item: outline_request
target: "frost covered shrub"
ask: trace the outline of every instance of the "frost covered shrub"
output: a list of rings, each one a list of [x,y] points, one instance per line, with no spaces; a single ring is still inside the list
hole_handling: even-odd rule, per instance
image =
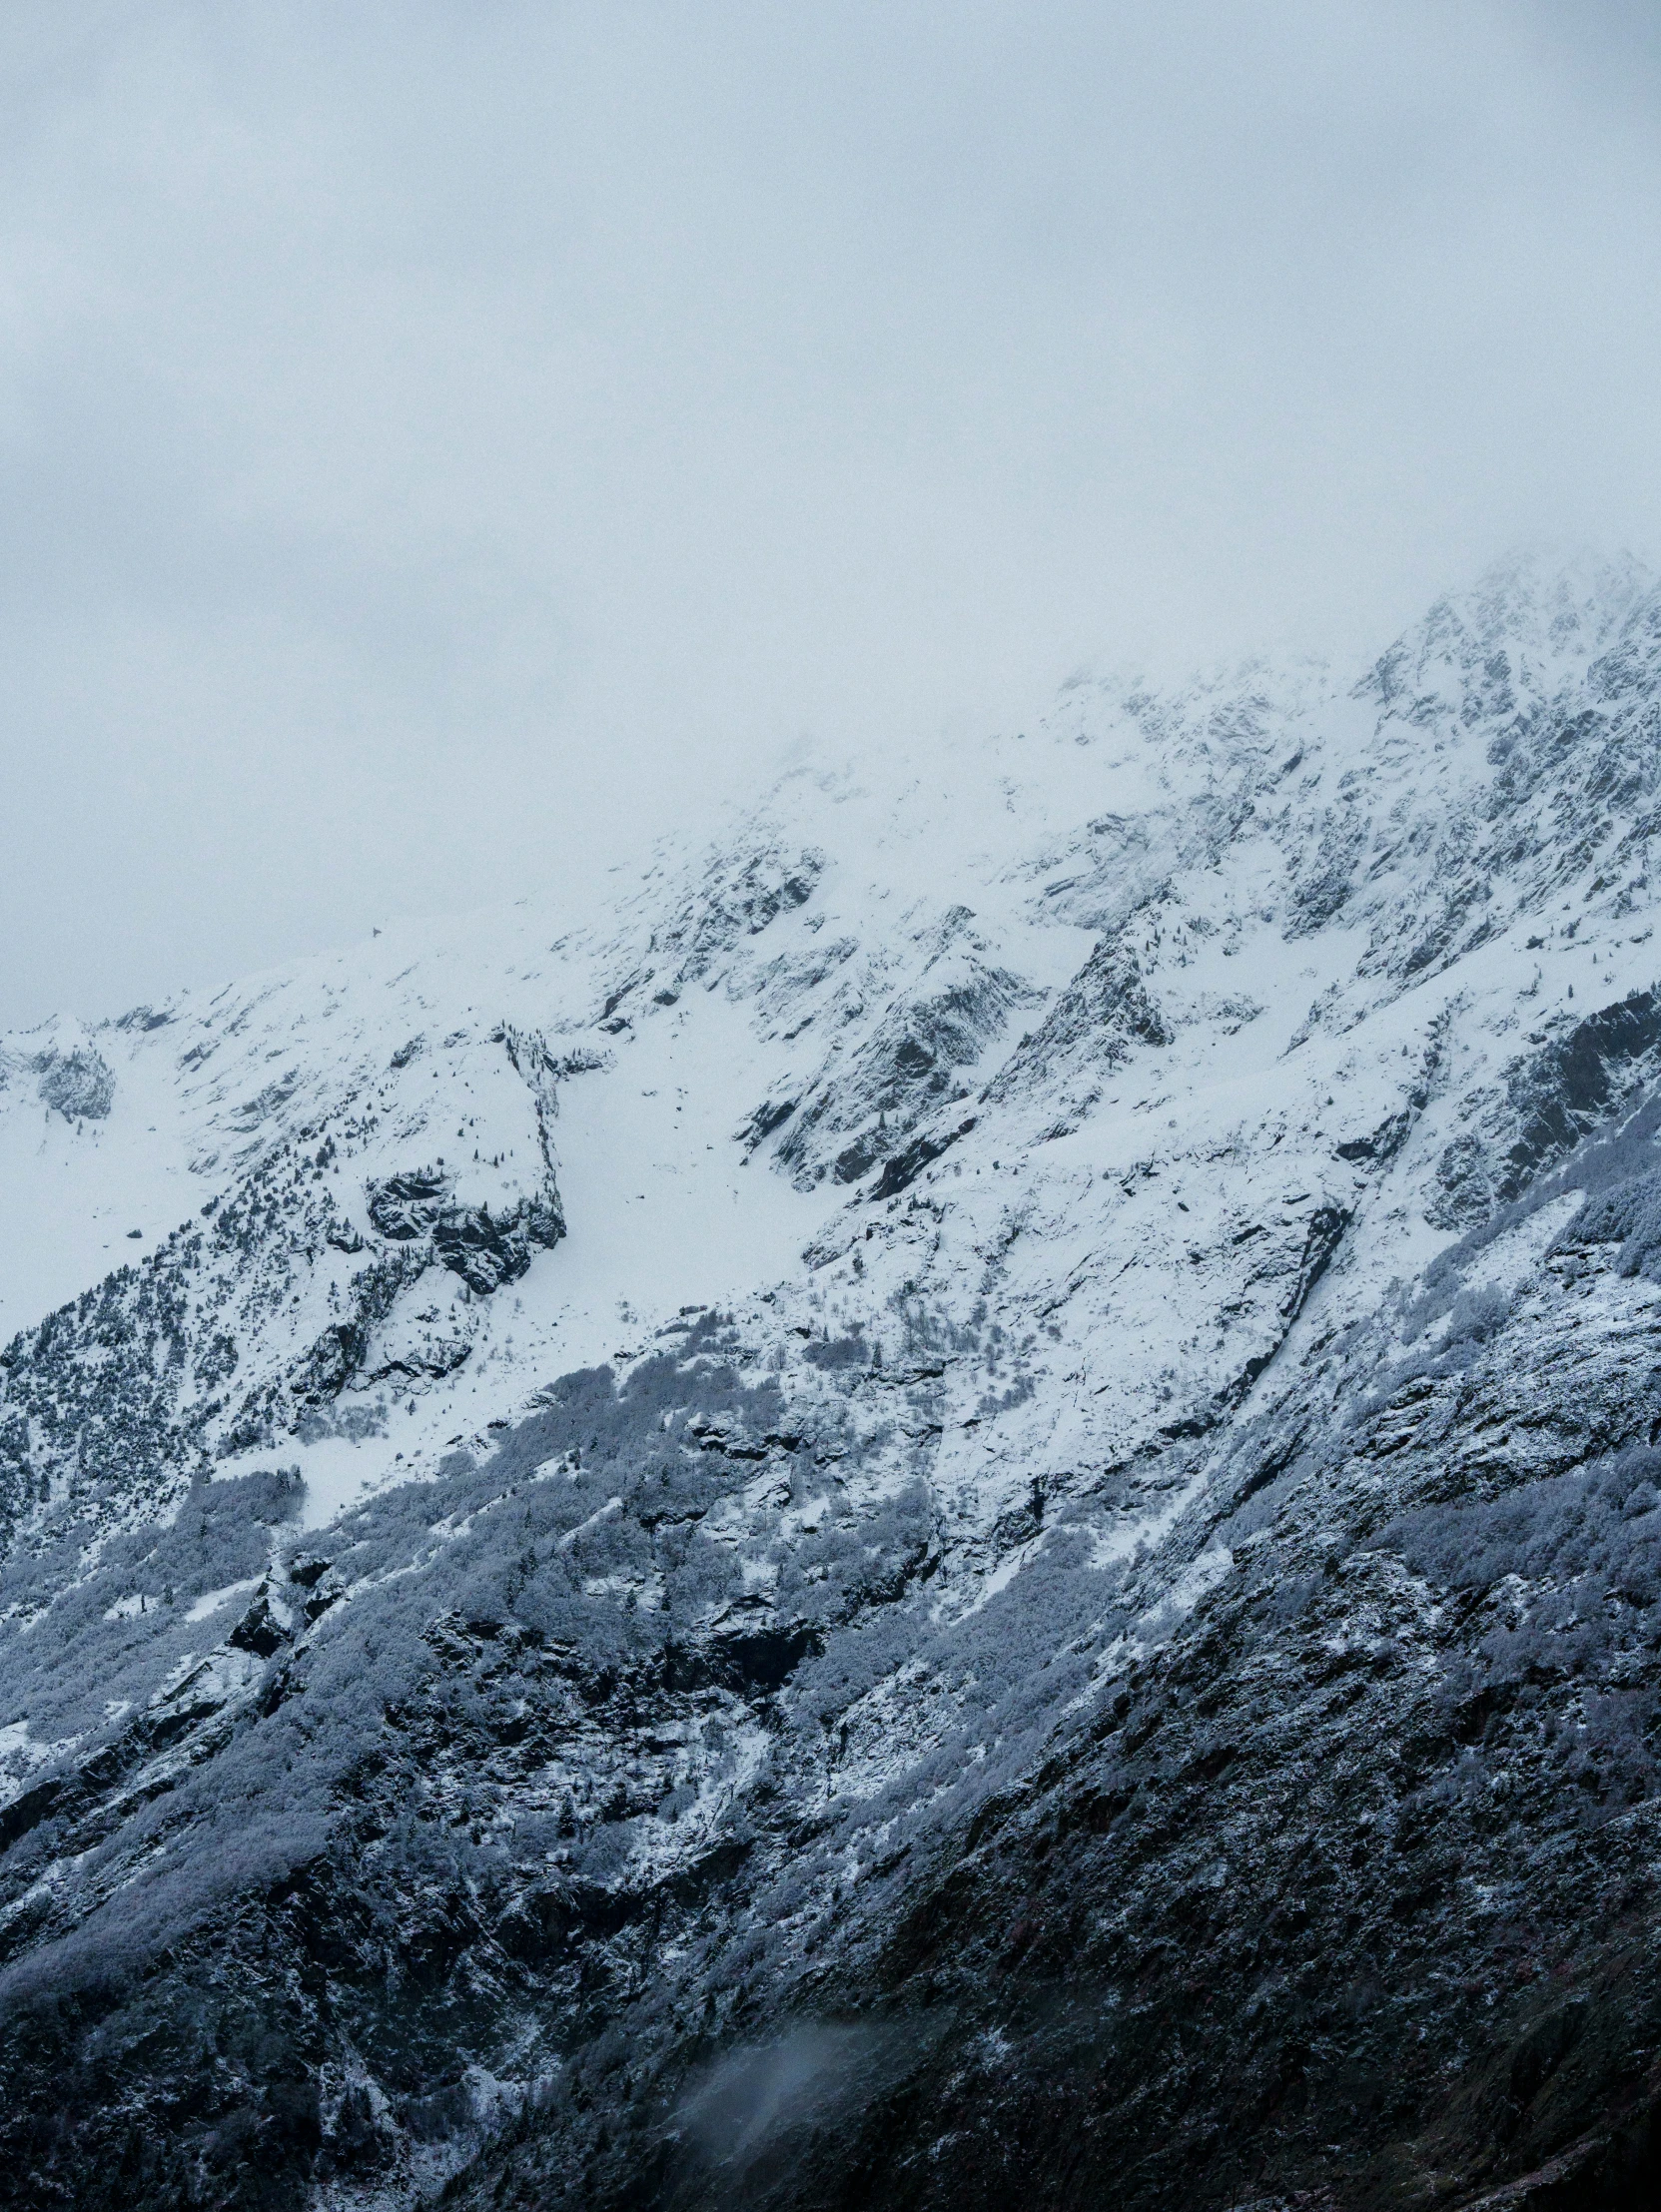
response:
[[[1323,1587],[1322,1578],[1317,1575],[1285,1576],[1273,1585],[1262,1602],[1262,1610],[1265,1618],[1279,1627],[1290,1626],[1301,1620],[1311,1607]]]
[[[159,1946],[223,1924],[229,1902],[292,1880],[363,1884],[366,1864],[402,1912],[448,1913],[450,1897],[483,1897],[508,1868],[561,1859],[581,1882],[612,1886],[649,1826],[691,1809],[677,1760],[640,1779],[626,1763],[524,1815],[523,1834],[490,1826],[518,1776],[536,1774],[573,1726],[616,1736],[662,1695],[703,1697],[718,1645],[772,1619],[789,1653],[764,1713],[798,1756],[834,1756],[840,1724],[920,1651],[925,1667],[896,1684],[895,1697],[929,1701],[906,1718],[939,1733],[921,1768],[877,1805],[916,1836],[1026,1761],[1125,1624],[1112,1610],[1122,1575],[1093,1568],[1083,1532],[1056,1530],[1007,1590],[959,1622],[931,1618],[932,1503],[924,1484],[908,1485],[859,1518],[835,1507],[786,1551],[771,1609],[728,1608],[744,1587],[742,1552],[707,1531],[723,1502],[750,1483],[784,1408],[775,1384],[747,1385],[726,1342],[708,1329],[621,1380],[604,1367],[563,1378],[485,1460],[449,1459],[435,1477],[380,1494],[306,1542],[332,1562],[322,1590],[350,1590],[293,1651],[278,1651],[243,1701],[226,1707],[208,1756],[90,1844],[76,1898],[113,1895],[68,1942],[40,1950],[31,1985],[72,1992],[81,1976],[137,1974]],[[87,1701],[59,1732],[93,1723],[116,1680],[132,1688],[135,1712],[110,1726],[134,1731],[160,1676],[185,1649],[208,1650],[235,1620],[231,1609],[185,1631],[183,1589],[224,1586],[265,1570],[282,1492],[217,1484],[187,1498],[164,1559],[158,1534],[112,1545],[74,1633],[135,1641],[124,1674],[72,1665]],[[149,1619],[103,1622],[114,1593],[141,1569],[180,1577],[165,1638]],[[823,1477],[775,1444],[770,1465],[799,1509],[818,1496]],[[54,1814],[6,1864],[42,1870],[71,1835]],[[14,1711],[44,1712],[52,1684],[28,1682]],[[767,1784],[746,1763],[746,1790],[759,1803]]]
[[[826,1728],[903,1666],[915,1647],[919,1625],[911,1609],[883,1608],[827,1641],[823,1651],[803,1662],[791,1685],[792,1704],[804,1715]]]
[[[932,1510],[926,1485],[916,1482],[853,1524],[829,1517],[797,1547],[782,1568],[774,1595],[780,1610],[830,1623],[847,1617],[872,1604],[891,1603],[900,1598],[929,1556],[932,1534]]]
[[[858,1838],[882,1830],[886,1854],[950,1838],[985,1798],[1028,1769],[1070,1705],[1089,1690],[1101,1656],[1134,1626],[1120,1606],[1126,1569],[1095,1567],[1088,1531],[1057,1529],[1006,1587],[958,1619],[933,1617],[928,1585],[917,1578],[898,1601],[860,1610],[797,1669],[780,1701],[804,1758],[828,1757],[832,1793],[815,1858],[794,1861],[798,1879],[834,1884],[844,1867],[843,1852]],[[881,1760],[883,1743],[896,1728],[909,1749],[873,1793],[869,1767],[862,1764],[860,1785],[845,1801],[835,1794],[835,1776],[844,1757]]]
[[[1377,1548],[1397,1551],[1412,1571],[1446,1587],[1480,1591],[1509,1575],[1568,1584],[1588,1577],[1611,1589],[1661,1572],[1661,1517],[1643,1502],[1661,1468],[1661,1453],[1638,1446],[1586,1470],[1544,1479],[1491,1500],[1428,1507],[1392,1522],[1373,1540]]]
[[[1615,1262],[1616,1270],[1624,1275],[1641,1275],[1652,1281],[1661,1281],[1661,1170],[1653,1168],[1589,1199],[1570,1232],[1576,1240],[1594,1243],[1619,1242],[1621,1247]]]
[[[1219,1530],[1221,1540],[1236,1547],[1247,1537],[1271,1526],[1304,1477],[1301,1465],[1295,1455],[1265,1480],[1257,1475],[1254,1486],[1246,1485],[1248,1493]]]
[[[1011,1584],[959,1621],[930,1624],[921,1598],[860,1621],[827,1639],[825,1650],[797,1673],[789,1695],[798,1726],[817,1731],[833,1726],[909,1661],[922,1660],[921,1672],[896,1690],[903,1701],[942,1691],[942,1716],[951,1723],[934,1758],[938,1779],[956,1776],[986,1739],[1007,1739],[1012,1746],[1051,1726],[1060,1707],[1088,1681],[1097,1655],[1126,1625],[1114,1608],[1119,1578],[1091,1567],[1083,1532],[1063,1532],[1043,1547]],[[907,1791],[923,1788],[923,1770],[908,1769]]]
[[[1559,1756],[1600,1805],[1634,1801],[1654,1788],[1654,1744],[1661,1720],[1653,1691],[1611,1693],[1606,1679],[1619,1654],[1661,1640],[1661,1510],[1655,1499],[1661,1453],[1637,1447],[1581,1471],[1540,1481],[1496,1500],[1431,1508],[1404,1517],[1381,1532],[1375,1545],[1397,1551],[1411,1570],[1441,1587],[1479,1594],[1505,1583],[1505,1618],[1485,1630],[1463,1675],[1456,1669],[1443,1684],[1443,1701],[1450,1713],[1470,1713],[1502,1691],[1496,1710],[1506,1710],[1539,1685],[1571,1701],[1567,1721],[1553,1714],[1547,1736],[1560,1732]]]
[[[638,1826],[635,1821],[601,1822],[572,1854],[571,1872],[588,1880],[604,1884],[614,1880],[626,1867]]]
[[[803,1348],[803,1357],[810,1364],[822,1370],[869,1368],[872,1363],[872,1348],[857,1325],[847,1334],[838,1338],[810,1340]]]
[[[671,1555],[665,1564],[665,1608],[680,1620],[693,1624],[737,1594],[743,1587],[742,1567],[734,1547],[714,1543],[700,1531],[693,1531],[668,1546]]]
[[[239,1617],[230,1607],[209,1626],[187,1619],[193,1600],[258,1578],[270,1560],[274,1530],[298,1513],[305,1491],[297,1473],[287,1470],[196,1484],[185,1496],[170,1527],[129,1531],[107,1542],[94,1572],[84,1580],[81,1554],[64,1544],[41,1556],[15,1555],[0,1572],[0,1609],[13,1616],[0,1625],[0,1707],[8,1720],[27,1718],[34,1741],[45,1744],[112,1726],[110,1709],[145,1705],[159,1678],[185,1653],[216,1643]]]
[[[1442,1341],[1444,1349],[1459,1344],[1482,1344],[1502,1328],[1510,1316],[1514,1303],[1514,1295],[1494,1284],[1459,1289],[1452,1303]]]
[[[194,1485],[182,1503],[171,1527],[156,1535],[141,1531],[124,1540],[119,1564],[108,1554],[118,1575],[125,1569],[130,1581],[150,1594],[161,1594],[171,1585],[176,1600],[203,1594],[262,1573],[271,1555],[273,1530],[297,1517],[304,1500],[304,1485],[297,1472],[283,1471]]]
[[[1515,1293],[1494,1284],[1458,1285],[1445,1277],[1407,1309],[1402,1321],[1404,1340],[1422,1347],[1391,1369],[1384,1387],[1384,1395],[1419,1375],[1444,1375],[1462,1370],[1477,1352],[1503,1329],[1515,1307]],[[1438,1322],[1444,1323],[1439,1335],[1427,1338],[1427,1333]],[[1375,1393],[1373,1409],[1383,1400]]]
[[[1460,1608],[1453,1618],[1469,1622],[1470,1646],[1432,1677],[1432,1708],[1446,1737],[1461,1748],[1457,1774],[1482,1789],[1500,1771],[1510,1792],[1532,1784],[1552,1794],[1578,1824],[1594,1827],[1657,1792],[1661,1705],[1650,1666],[1633,1664],[1661,1643],[1661,1452],[1637,1447],[1485,1501],[1466,1500],[1404,1515],[1370,1540],[1374,1548],[1393,1551],[1434,1587],[1490,1601]]]

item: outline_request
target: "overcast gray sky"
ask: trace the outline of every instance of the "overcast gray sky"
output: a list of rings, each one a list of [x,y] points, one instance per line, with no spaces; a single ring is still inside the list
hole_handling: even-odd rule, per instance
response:
[[[1661,71],[1653,7],[1614,0],[1126,0],[770,5],[468,1],[57,4],[0,23],[0,1023],[105,1011],[362,935],[386,913],[461,908],[591,871],[803,737],[827,750],[920,730],[1003,726],[1085,659],[1174,666],[1263,641],[1361,650],[1519,538],[1545,532],[1654,551],[1661,506]]]

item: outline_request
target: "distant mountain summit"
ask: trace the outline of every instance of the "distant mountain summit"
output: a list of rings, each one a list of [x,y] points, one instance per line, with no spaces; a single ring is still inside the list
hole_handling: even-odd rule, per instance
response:
[[[96,1024],[64,1019],[0,1045],[0,2198],[35,2206],[746,2208],[1627,2206],[1653,2201],[1661,2075],[1661,584],[1631,562],[1505,563],[1357,670],[1258,664],[1177,690],[1082,680],[1022,732],[789,775],[714,841],[667,844],[609,910],[559,922],[535,902],[451,923],[394,925],[366,946]]]

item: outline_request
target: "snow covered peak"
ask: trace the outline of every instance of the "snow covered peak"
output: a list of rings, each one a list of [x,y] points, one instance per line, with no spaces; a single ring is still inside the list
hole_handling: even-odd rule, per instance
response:
[[[1468,724],[1483,717],[1550,700],[1586,679],[1589,669],[1655,601],[1658,580],[1632,555],[1605,557],[1587,551],[1567,560],[1536,553],[1517,553],[1493,565],[1467,590],[1446,595],[1384,653],[1360,683],[1361,694],[1375,699],[1386,714],[1423,723],[1436,711],[1453,713]]]
[[[450,922],[400,923],[366,945],[103,1025],[6,1040],[0,1094],[1,1329],[25,1331],[126,1268],[177,1303],[174,1334],[189,1348],[155,1402],[156,1461],[187,1471],[279,1447],[300,1455],[319,1504],[424,1464],[570,1366],[637,1351],[684,1304],[764,1295],[867,1322],[910,1295],[966,1318],[998,1283],[1034,1321],[1031,1371],[1074,1374],[1044,1418],[979,1423],[963,1511],[995,1521],[1015,1458],[1067,1474],[1224,1402],[1281,1337],[1312,1245],[1367,1203],[1375,1166],[1342,1153],[1400,1123],[1392,1202],[1445,1213],[1442,1128],[1500,1080],[1519,1031],[1649,983],[1647,858],[1656,802],[1657,591],[1631,562],[1553,570],[1517,562],[1442,603],[1356,682],[1310,664],[1252,665],[1176,690],[1076,681],[1031,725],[972,742],[937,741],[837,770],[799,763],[721,836],[667,842],[609,910],[574,918],[539,900]],[[1267,1245],[1238,1242],[1256,1175],[1296,1191]]]

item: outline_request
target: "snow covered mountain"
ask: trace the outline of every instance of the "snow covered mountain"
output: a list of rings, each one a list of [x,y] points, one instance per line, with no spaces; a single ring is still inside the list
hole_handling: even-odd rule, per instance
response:
[[[1661,2074],[1656,1748],[1661,1731],[1661,983],[1649,849],[1661,832],[1661,586],[1632,563],[1511,563],[1446,601],[1363,672],[1255,666],[1175,693],[1082,681],[1023,733],[785,780],[710,846],[667,850],[599,916],[526,902],[88,1026],[68,1020],[0,1041],[0,1984],[6,2189],[30,2205],[553,2205],[1595,2204],[1648,2201]]]

